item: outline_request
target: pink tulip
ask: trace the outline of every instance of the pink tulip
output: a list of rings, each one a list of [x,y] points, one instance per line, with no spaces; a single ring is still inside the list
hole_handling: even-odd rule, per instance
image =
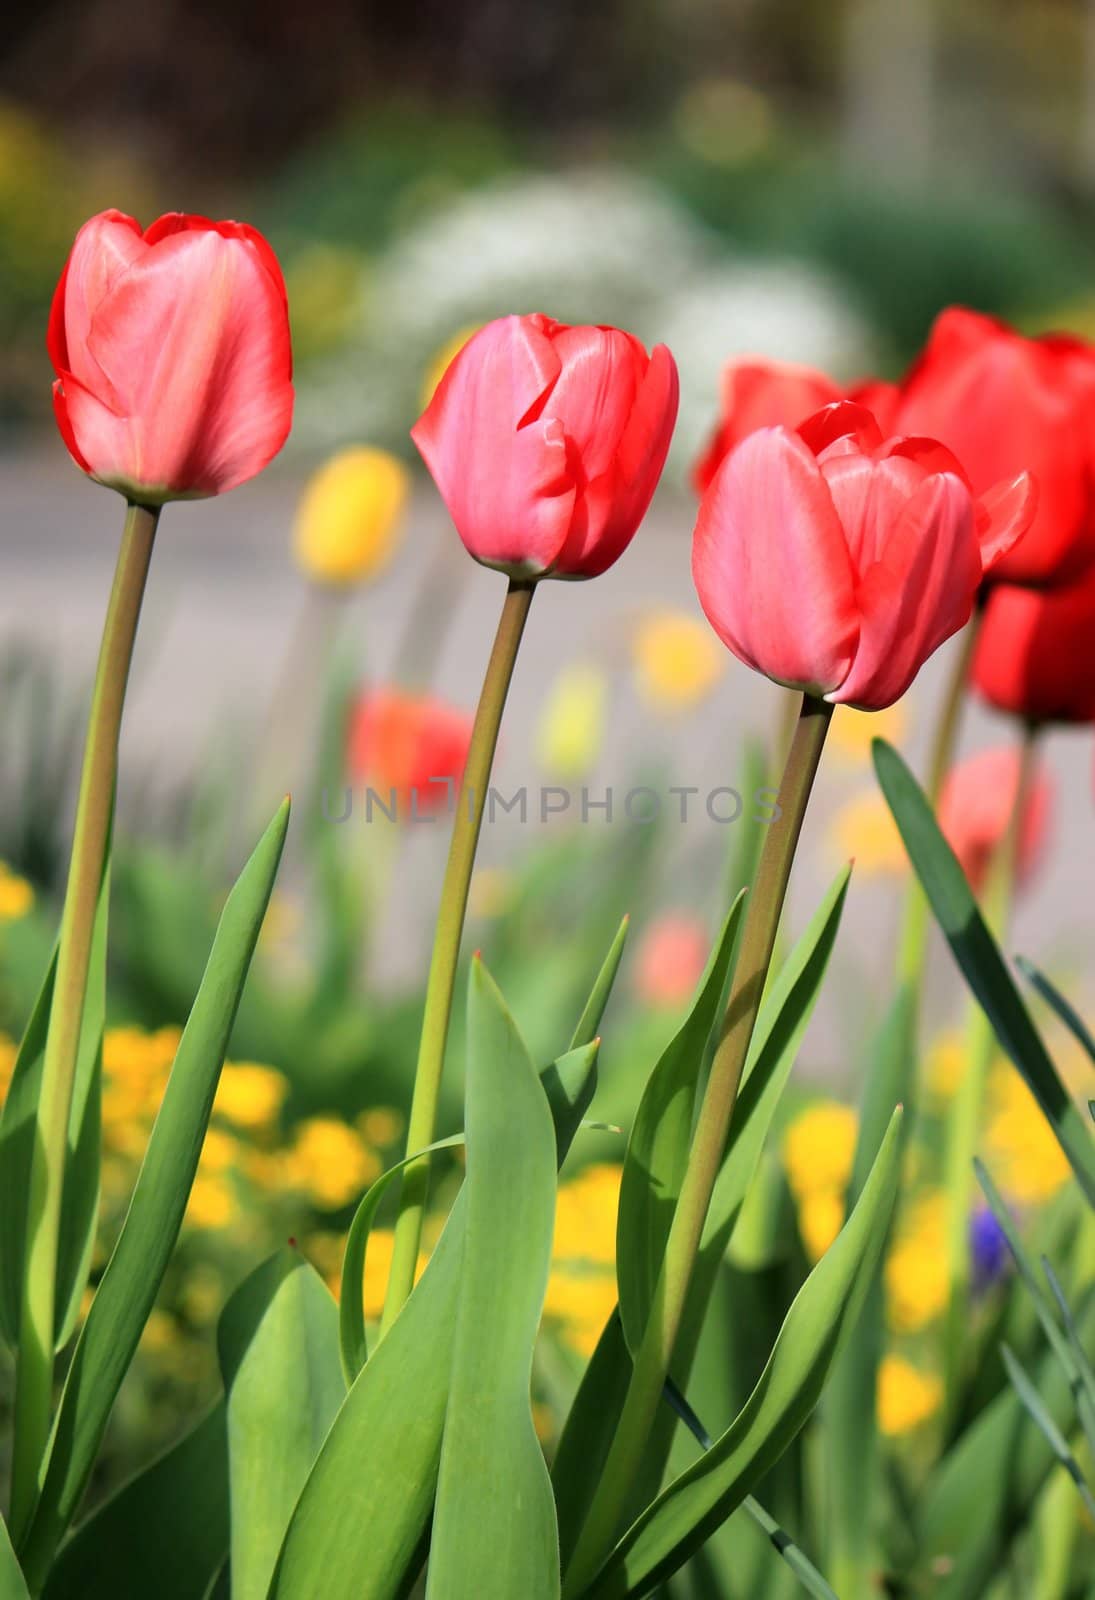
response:
[[[662,470],[676,417],[679,390],[675,363],[664,345],[649,354],[634,336],[611,327],[570,327],[538,314],[503,318],[486,325],[465,344],[448,368],[412,435],[441,493],[465,546],[478,561],[519,578],[589,578],[605,571],[627,547],[647,509]]]
[[[948,775],[939,805],[939,824],[977,894],[983,889],[991,863],[1007,834],[1016,802],[1022,761],[1015,745],[986,749],[960,762]],[[1035,768],[1025,797],[1018,841],[1017,878],[1023,883],[1035,869],[1047,838],[1052,800],[1050,777],[1040,768]]]
[[[636,955],[635,980],[637,989],[644,1002],[652,1007],[673,1008],[684,1004],[694,991],[704,971],[709,947],[709,936],[701,918],[685,912],[668,912],[661,915],[645,932]]]
[[[1030,525],[1036,500],[1026,473],[975,500],[961,467],[949,451],[932,439],[883,439],[873,416],[854,402],[837,402],[808,419],[796,433],[780,427],[753,432],[725,459],[702,501],[694,538],[693,573],[701,603],[716,632],[743,662],[780,683],[863,709],[883,709],[904,694],[923,662],[968,620],[982,578]]]
[[[293,403],[290,338],[285,287],[275,255],[260,233],[246,225],[178,214],[164,215],[143,233],[135,220],[114,210],[93,217],[79,232],[54,296],[47,344],[57,378],[53,393],[58,426],[76,463],[98,481],[146,505],[223,493],[257,474],[280,449],[289,432]]]

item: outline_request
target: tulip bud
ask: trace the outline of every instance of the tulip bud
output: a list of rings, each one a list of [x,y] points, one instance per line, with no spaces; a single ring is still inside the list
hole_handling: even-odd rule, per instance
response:
[[[1007,836],[1021,779],[1021,755],[1015,745],[986,749],[962,761],[949,772],[941,796],[938,815],[940,827],[958,858],[975,893],[982,892],[991,863]],[[1027,790],[1019,826],[1016,874],[1020,884],[1028,879],[1035,868],[1047,837],[1052,799],[1049,776],[1040,768],[1034,770]]]
[[[1026,338],[997,320],[954,306],[939,316],[924,351],[901,386],[892,431],[928,435],[944,442],[960,460],[975,493],[982,494],[994,484],[1027,470],[1038,485],[1038,503],[1029,531],[994,568],[994,581],[1042,585],[1068,581],[1095,557],[1095,348],[1078,339],[1056,337]]]
[[[346,448],[333,456],[308,480],[298,508],[294,531],[294,553],[303,572],[315,582],[339,587],[374,578],[388,565],[399,542],[411,478],[404,464],[388,452],[363,446]]]
[[[150,505],[223,493],[257,474],[280,449],[290,430],[293,401],[289,323],[284,283],[275,255],[262,235],[247,225],[178,214],[167,214],[142,233],[138,223],[115,210],[93,217],[79,232],[54,296],[47,345],[57,377],[53,392],[57,423],[71,455],[84,472],[135,501]]]
[[[678,383],[675,363],[664,345],[649,354],[634,336],[609,327],[568,327],[541,315],[509,316],[486,325],[467,342],[452,361],[412,435],[446,503],[465,546],[476,559],[520,579],[593,577],[611,565],[629,544],[648,506],[665,461],[677,411]]]
[[[693,546],[693,575],[703,608],[716,632],[741,660],[776,681],[835,702],[877,711],[903,695],[925,660],[968,620],[983,576],[1028,527],[1035,498],[1026,475],[975,500],[959,464],[947,449],[931,439],[901,438],[884,441],[872,415],[849,401],[826,407],[794,433],[780,427],[749,434],[723,462],[701,504]]]
[[[989,704],[1031,723],[1085,723],[1095,721],[1095,566],[1080,579],[1066,586],[1041,592],[1010,585],[994,586],[988,598],[977,640],[971,674],[972,686]]]
[[[400,818],[427,815],[449,807],[462,780],[472,729],[472,717],[436,698],[384,686],[363,694],[352,713],[348,741],[348,769],[354,778],[371,786],[386,807],[394,795]]]

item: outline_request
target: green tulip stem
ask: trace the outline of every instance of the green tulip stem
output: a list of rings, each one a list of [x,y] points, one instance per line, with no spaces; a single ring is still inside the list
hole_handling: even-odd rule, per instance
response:
[[[160,510],[129,503],[101,643],[86,738],[37,1113],[27,1206],[27,1237],[16,1378],[11,1513],[16,1539],[32,1511],[49,1431],[54,1353],[56,1273],[69,1125],[95,917],[114,800],[120,726],[133,649]]]
[[[779,792],[780,815],[767,829],[754,886],[750,892],[733,985],[708,1079],[651,1309],[613,1441],[563,1586],[565,1597],[577,1597],[588,1587],[614,1545],[670,1368],[714,1185],[723,1159],[740,1081],[771,962],[794,855],[833,709],[822,700],[806,694],[801,705]]]
[[[408,1153],[423,1149],[434,1141],[441,1080],[468,894],[502,715],[535,587],[535,583],[511,579],[484,679],[456,808],[429,969],[417,1065],[408,1122],[406,1148]],[[407,1167],[403,1175],[393,1245],[393,1253],[380,1333],[385,1334],[412,1290],[419,1251],[429,1175],[428,1157]]]

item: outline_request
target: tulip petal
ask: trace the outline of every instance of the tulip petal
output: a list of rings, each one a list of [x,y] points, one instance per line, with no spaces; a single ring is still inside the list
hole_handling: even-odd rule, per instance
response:
[[[1036,514],[1038,499],[1037,485],[1029,473],[1023,472],[1009,482],[996,484],[979,498],[976,509],[978,538],[981,550],[983,570],[987,575],[1024,535],[1030,527]]]
[[[663,469],[676,421],[679,399],[679,379],[676,364],[668,348],[661,344],[652,351],[643,376],[609,472],[579,494],[570,532],[555,564],[565,576],[586,578],[599,575],[616,561],[630,541],[647,510]]]
[[[785,429],[775,427],[749,434],[724,462],[701,503],[693,545],[693,577],[704,610],[716,632],[742,661],[778,681],[824,694],[843,683],[853,660],[858,633],[853,572],[842,528],[820,470],[802,439]]]
[[[546,331],[554,326],[546,318],[513,316],[487,325],[470,339],[451,364],[411,435],[440,491],[466,548],[480,561],[515,573],[538,573],[550,569],[565,541],[575,503],[576,479],[562,423],[546,411],[561,365]]]
[[[620,441],[634,407],[639,385],[649,361],[643,348],[630,334],[611,328],[576,326],[562,328],[552,336],[552,346],[561,369],[551,392],[550,407],[553,414],[564,419],[567,437],[580,457],[584,474],[589,482],[605,474],[613,464]]]
[[[816,457],[838,445],[841,453],[848,451],[873,451],[882,444],[882,433],[874,416],[861,405],[848,400],[839,400],[823,408],[799,424],[797,432]]]
[[[969,619],[980,578],[980,556],[974,533],[973,501],[967,486],[950,473],[925,478],[895,524],[880,559],[864,575],[855,594],[860,618],[859,645],[848,677],[827,698],[834,702],[876,710],[889,706],[903,694],[926,659]]]
[[[67,371],[94,389],[101,387],[105,377],[88,350],[88,338],[94,311],[119,277],[148,251],[138,223],[133,218],[113,209],[91,218],[78,233],[53,297],[47,333],[47,351],[58,375]]]
[[[152,492],[202,494],[222,493],[257,473],[283,445],[293,415],[288,327],[278,289],[257,254],[213,228],[173,233],[149,249],[115,280],[94,312],[87,341],[89,351],[109,381],[121,412],[131,418],[134,452],[129,479]],[[79,440],[79,425],[69,410]]]
[[[830,455],[826,453],[819,464],[842,526],[853,569],[857,575],[865,574],[883,555],[892,530],[925,477],[921,469],[910,460],[898,456],[879,458],[858,453]]]

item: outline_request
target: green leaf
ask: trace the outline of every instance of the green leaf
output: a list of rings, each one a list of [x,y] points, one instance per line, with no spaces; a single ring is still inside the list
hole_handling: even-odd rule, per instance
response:
[[[970,988],[992,1024],[1000,1044],[1024,1078],[1053,1129],[1090,1203],[1095,1204],[1095,1146],[1090,1132],[1057,1073],[980,912],[961,866],[941,833],[924,794],[898,753],[882,740],[873,741],[875,770],[924,891]]]
[[[464,1249],[467,1196],[462,1187],[420,1281],[351,1387],[305,1486],[289,1527],[269,1594],[279,1600],[392,1600],[403,1593],[406,1575],[417,1571],[436,1491]],[[540,1075],[554,1124],[557,1166],[562,1163],[595,1089],[597,1048],[596,1042],[561,1058]]]
[[[1048,1443],[1054,1455],[1073,1480],[1089,1517],[1095,1520],[1095,1501],[1072,1451],[1035,1386],[1007,1344],[1001,1345],[1001,1353],[1009,1378],[1025,1409]]]
[[[190,1600],[204,1593],[224,1563],[229,1550],[229,1496],[225,1407],[221,1399],[195,1428],[123,1486],[82,1523],[62,1547],[50,1571],[44,1592],[45,1600],[121,1600],[125,1596],[155,1595],[158,1600]]]
[[[1082,1046],[1090,1058],[1095,1062],[1095,1038],[1077,1011],[1045,974],[1026,958],[1020,955],[1015,958],[1016,965],[1038,993],[1049,1005]]]
[[[30,1595],[22,1572],[12,1547],[6,1523],[0,1517],[0,1600],[30,1600]]]
[[[663,1053],[648,1080],[631,1130],[620,1187],[616,1253],[620,1314],[627,1345],[633,1356],[641,1343],[689,1153],[705,1046],[718,1016],[744,900],[744,890],[732,905],[713,949],[688,1016]]]
[[[459,1134],[437,1141],[397,1162],[376,1180],[360,1201],[347,1236],[343,1260],[339,1306],[339,1345],[341,1365],[347,1389],[351,1386],[368,1358],[364,1303],[364,1275],[369,1235],[379,1207],[394,1178],[409,1164],[433,1152],[464,1145],[464,1134]]]
[[[626,1532],[586,1592],[597,1600],[614,1600],[645,1595],[676,1570],[731,1513],[769,1470],[804,1424],[818,1400],[831,1365],[860,1308],[890,1222],[899,1176],[899,1133],[901,1109],[894,1114],[871,1175],[857,1205],[834,1244],[817,1265],[792,1304],[765,1369],[743,1410],[707,1454],[670,1484]]]
[[[628,1389],[632,1367],[617,1307],[610,1315],[585,1370],[558,1443],[551,1470],[556,1502],[562,1567],[568,1566],[589,1508],[591,1494],[602,1473]]]
[[[101,1063],[105,1005],[109,872],[109,843],[96,911],[70,1118],[57,1259],[55,1344],[59,1349],[71,1336],[77,1320],[94,1244],[99,1200],[101,1129]],[[31,1155],[57,961],[55,950],[22,1040],[0,1121],[0,1332],[13,1350],[17,1344],[23,1281]]]
[[[345,1393],[338,1353],[338,1314],[333,1298],[312,1266],[292,1249],[283,1248],[252,1273],[234,1293],[220,1317],[217,1340],[227,1404],[227,1428],[231,1511],[231,1567],[233,1600],[264,1600],[292,1510]]]
[[[602,1018],[613,988],[623,953],[629,928],[629,918],[626,914],[622,920],[604,961],[571,1040],[570,1049],[574,1050],[593,1041],[598,1032]]]
[[[81,1331],[64,1386],[41,1493],[21,1554],[32,1585],[40,1581],[86,1487],[112,1406],[135,1351],[177,1238],[198,1163],[232,1026],[282,852],[290,812],[286,800],[270,824],[227,899],[205,973],[183,1035],[121,1231]]]
[[[550,1269],[556,1196],[556,1149],[552,1118],[532,1061],[492,979],[476,958],[470,972],[465,1123],[467,1149],[465,1245],[427,1578],[427,1600],[469,1594],[480,1600],[555,1600],[560,1590],[558,1533],[550,1479],[531,1416],[530,1388],[533,1356]]]

